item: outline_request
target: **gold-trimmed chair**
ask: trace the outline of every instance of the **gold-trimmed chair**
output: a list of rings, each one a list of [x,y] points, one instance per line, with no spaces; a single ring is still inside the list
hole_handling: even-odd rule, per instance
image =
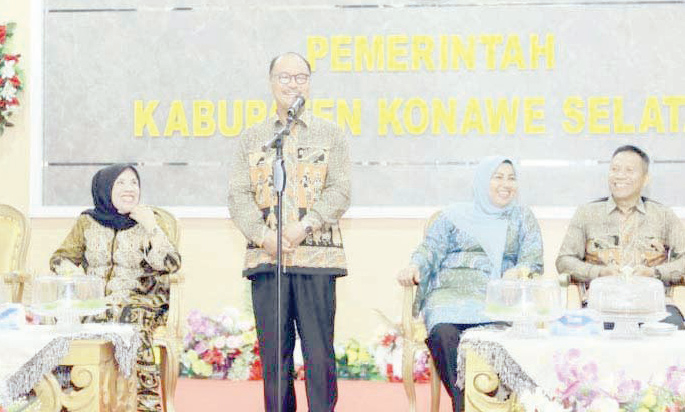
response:
[[[419,350],[427,348],[426,343],[427,334],[424,324],[420,319],[414,318],[412,313],[415,291],[416,286],[404,286],[403,296],[402,325],[403,350],[402,367],[403,384],[409,403],[409,412],[416,412],[416,391],[413,376],[413,370],[415,357],[415,353]],[[439,412],[441,383],[439,375],[429,351],[430,382],[431,386],[431,393],[430,412]]]
[[[416,391],[413,376],[413,372],[415,353],[419,350],[427,348],[426,342],[427,334],[425,327],[421,319],[414,318],[413,313],[413,309],[416,286],[403,286],[402,323],[403,352],[402,367],[403,384],[409,403],[409,412],[416,412]],[[429,353],[430,380],[431,382],[431,396],[430,411],[435,412],[439,411],[441,381],[433,360]],[[435,212],[427,221],[424,228],[424,236],[428,227],[432,224],[439,214],[439,212]]]
[[[25,272],[25,263],[30,237],[30,227],[28,219],[18,210],[11,206],[4,204],[0,204],[0,274],[11,292],[11,301],[15,303],[20,303],[22,299],[24,291],[24,286],[29,277]]]
[[[168,316],[166,325],[157,327],[153,334],[153,345],[159,348],[160,357],[162,404],[165,412],[175,412],[174,399],[179,373],[180,355],[182,348],[182,323],[180,314],[182,302],[182,290],[184,282],[184,276],[180,273],[169,274],[170,291]],[[173,244],[178,248],[180,237],[180,231],[177,219],[173,214],[159,207],[152,207],[155,213],[160,216]]]
[[[164,412],[176,412],[173,403],[179,374],[180,352],[182,348],[182,324],[180,316],[184,278],[181,273],[169,274],[170,291],[168,316],[166,325],[157,327],[153,334],[153,345],[159,348],[160,357],[162,405]],[[28,223],[21,213],[12,208],[5,205],[0,205],[0,233],[24,233],[15,243],[6,242],[4,236],[0,235],[0,272],[11,270],[5,277],[5,282],[11,285],[10,287],[13,292],[13,301],[21,302],[25,284],[29,282],[31,278],[18,270],[23,267],[23,263],[28,245]],[[152,207],[155,213],[161,217],[164,227],[169,235],[173,244],[178,247],[180,236],[178,221],[170,212],[158,207]],[[22,245],[14,248],[17,252],[12,255],[3,253],[6,244],[18,244]],[[4,266],[6,255],[12,257],[6,261],[11,262],[16,266]],[[16,227],[9,225],[8,220],[17,221],[21,223],[13,223]],[[13,219],[6,219],[7,215],[13,216]]]
[[[157,327],[153,334],[153,345],[159,348],[160,360],[162,405],[165,412],[176,412],[173,403],[179,374],[180,352],[182,348],[182,324],[180,316],[182,297],[182,288],[184,281],[182,273],[169,274],[170,291],[168,315],[166,325]],[[155,213],[161,217],[164,227],[169,235],[173,244],[178,247],[180,236],[178,221],[170,212],[158,207],[152,207]],[[13,292],[16,296],[16,301],[21,301],[24,284],[31,280],[22,273],[10,272],[7,276],[6,282],[11,283]]]
[[[575,280],[570,275],[563,273],[558,275],[559,283],[563,293],[566,297],[566,308],[571,309],[581,309],[586,289],[586,284]]]

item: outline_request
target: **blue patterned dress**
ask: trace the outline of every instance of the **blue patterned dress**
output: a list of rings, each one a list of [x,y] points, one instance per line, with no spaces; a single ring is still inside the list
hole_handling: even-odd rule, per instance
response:
[[[426,232],[425,238],[412,256],[412,261],[419,266],[421,275],[414,308],[415,315],[422,311],[428,332],[439,323],[466,324],[474,324],[492,322],[484,313],[486,287],[489,279],[498,278],[509,268],[527,267],[534,273],[543,273],[543,252],[542,239],[538,223],[530,209],[524,206],[515,205],[504,215],[508,222],[505,247],[500,270],[493,271],[493,265],[484,250],[474,237],[455,226],[444,211],[439,214]]]

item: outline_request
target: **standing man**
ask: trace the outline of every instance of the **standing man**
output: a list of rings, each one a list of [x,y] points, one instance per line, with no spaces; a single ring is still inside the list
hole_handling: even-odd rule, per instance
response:
[[[611,159],[608,181],[611,196],[579,207],[571,221],[556,262],[558,272],[568,274],[577,281],[586,283],[599,276],[618,275],[623,266],[632,267],[635,275],[654,277],[663,281],[667,287],[670,283],[680,283],[685,273],[685,229],[681,221],[670,208],[641,195],[643,188],[647,185],[650,160],[647,154],[638,147],[627,145],[617,148]],[[665,321],[676,324],[683,329],[683,316],[675,306],[667,305],[667,309],[671,315]]]
[[[283,155],[287,177],[283,200],[283,256],[284,274],[281,280],[281,324],[278,325],[276,264],[277,238],[275,221],[277,200],[275,192],[265,190],[263,180],[256,177],[265,174],[271,177],[275,149],[263,147],[286,122],[288,110],[299,96],[309,99],[311,69],[309,63],[300,54],[289,52],[276,57],[271,62],[269,70],[270,85],[277,107],[276,115],[264,122],[244,131],[231,170],[229,186],[229,208],[231,216],[248,241],[243,275],[252,281],[252,300],[263,367],[265,411],[292,412],[296,410],[293,357],[296,327],[301,340],[305,365],[306,391],[310,412],[333,411],[337,400],[336,366],[333,343],[336,302],[335,293],[336,277],[347,275],[346,262],[338,222],[350,204],[349,154],[344,132],[332,123],[315,117],[307,110],[294,122],[290,135],[283,138]],[[319,173],[326,178],[323,186],[303,185],[304,175],[309,172]],[[279,357],[281,361],[281,398],[278,397]],[[278,327],[281,331],[281,350],[279,354]],[[337,239],[333,242],[321,242],[322,238]]]

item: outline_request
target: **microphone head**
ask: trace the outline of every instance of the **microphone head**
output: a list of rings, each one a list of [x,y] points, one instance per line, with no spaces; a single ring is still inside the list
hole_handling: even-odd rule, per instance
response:
[[[305,99],[302,95],[298,95],[288,110],[288,113],[287,113],[289,117],[295,117],[297,116],[304,105],[305,101]]]

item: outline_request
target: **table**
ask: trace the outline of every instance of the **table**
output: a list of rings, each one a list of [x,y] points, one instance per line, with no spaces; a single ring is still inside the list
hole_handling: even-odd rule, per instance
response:
[[[463,335],[459,349],[459,386],[465,389],[466,411],[510,411],[523,393],[542,393],[549,398],[565,396],[571,384],[583,385],[593,390],[601,389],[607,393],[620,395],[618,386],[627,382],[639,382],[643,389],[648,385],[665,385],[665,379],[668,369],[677,371],[679,376],[669,378],[685,380],[685,331],[679,331],[669,336],[634,339],[612,339],[606,334],[584,337],[567,337],[553,336],[543,331],[536,339],[515,338],[505,330],[473,329]],[[500,385],[514,392],[512,396],[503,401],[492,395]]]
[[[136,385],[135,380],[135,361],[140,342],[138,335],[130,325],[110,324],[87,324],[68,331],[50,325],[40,326],[31,326],[15,331],[0,331],[0,399],[12,400],[34,389],[41,404],[41,411],[59,411],[64,407],[71,411],[120,411],[135,410]],[[52,372],[58,365],[68,371],[69,381],[63,382]]]

